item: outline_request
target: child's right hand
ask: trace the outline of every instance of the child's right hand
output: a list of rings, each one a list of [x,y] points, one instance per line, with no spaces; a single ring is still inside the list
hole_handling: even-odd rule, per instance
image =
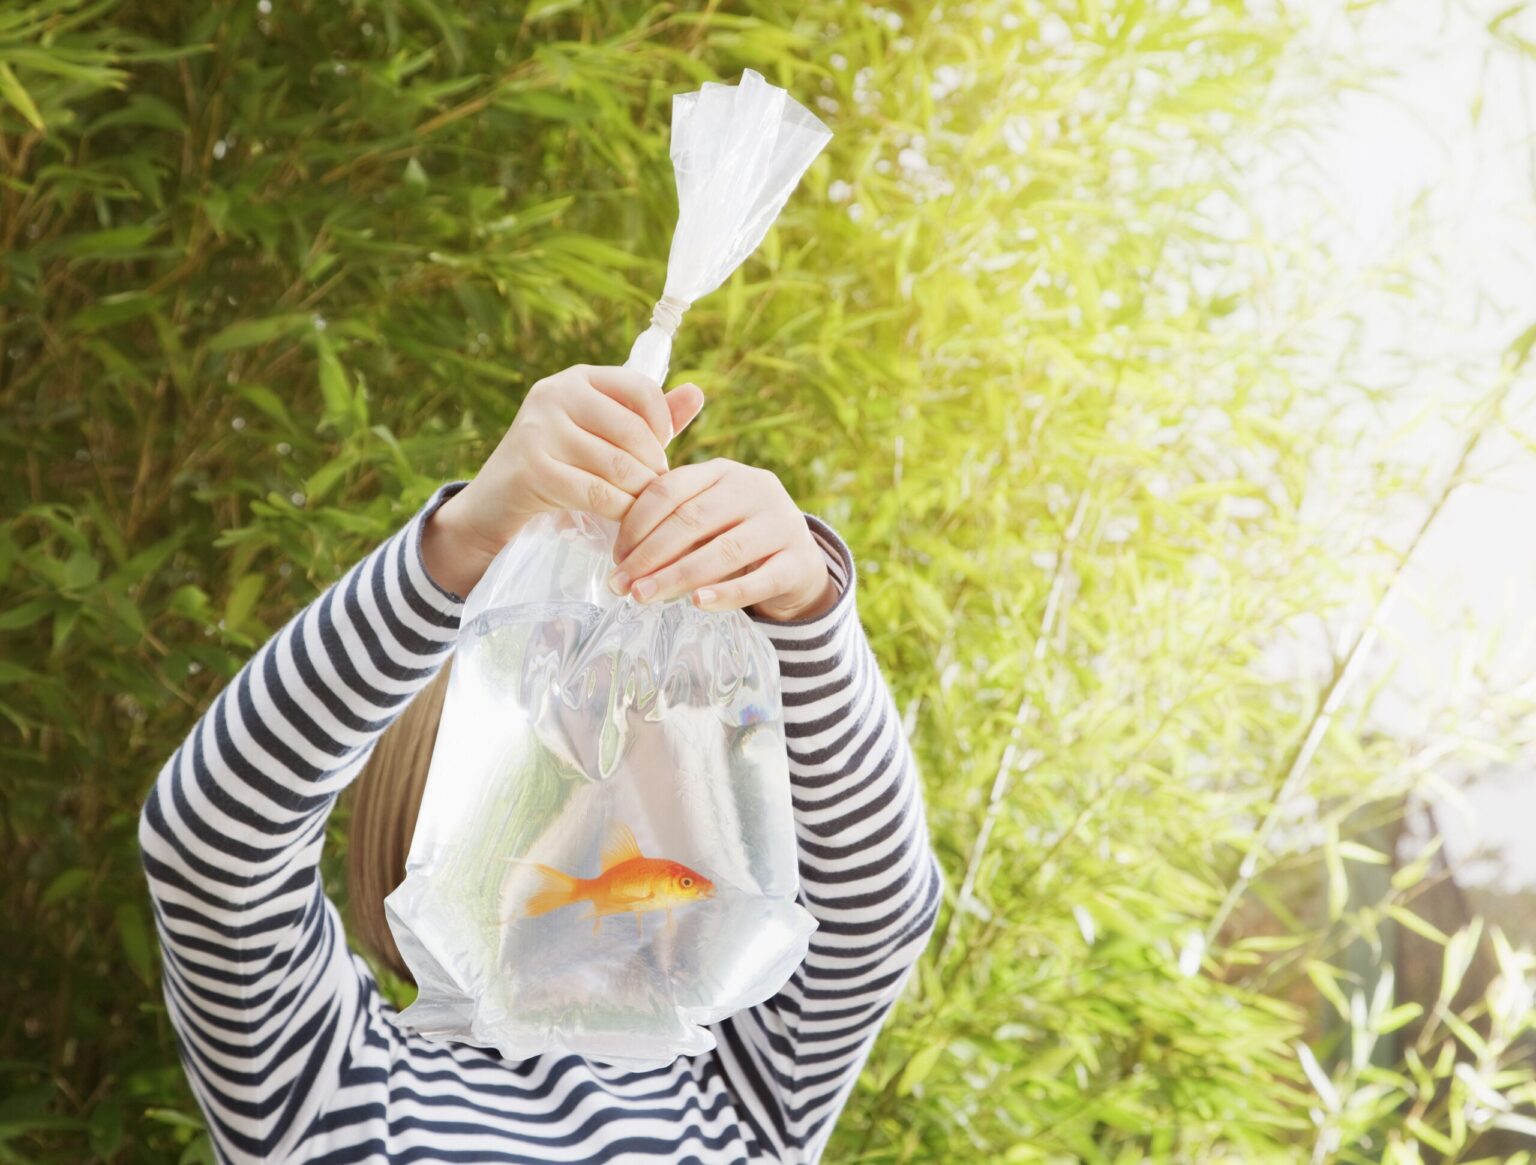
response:
[[[534,383],[507,433],[473,480],[434,513],[423,534],[422,550],[430,575],[442,585],[465,596],[497,554],[533,516],[546,511],[580,510],[622,522],[637,496],[668,468],[663,447],[696,417],[705,401],[701,389],[688,383],[666,393],[651,379],[625,368],[578,365]]]

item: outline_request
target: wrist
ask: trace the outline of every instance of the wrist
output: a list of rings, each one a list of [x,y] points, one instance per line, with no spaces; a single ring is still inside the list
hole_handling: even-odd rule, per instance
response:
[[[824,614],[835,605],[841,593],[828,570],[824,576],[822,587],[814,599],[793,617],[799,619],[814,618]]]
[[[443,504],[429,517],[422,530],[421,547],[422,557],[429,575],[442,587],[461,597],[467,596],[480,579],[505,542],[496,545],[479,534],[467,519],[467,511],[462,492]]]
[[[801,621],[819,617],[831,609],[842,594],[830,573],[824,566],[820,586],[807,588],[808,598],[781,606],[772,603],[755,605],[751,610],[762,618],[780,622]]]

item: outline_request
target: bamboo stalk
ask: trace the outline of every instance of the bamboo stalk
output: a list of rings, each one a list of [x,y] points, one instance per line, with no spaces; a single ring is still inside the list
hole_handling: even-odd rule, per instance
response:
[[[958,935],[958,921],[973,902],[976,879],[1008,791],[1016,771],[1029,771],[1018,742],[1037,717],[1038,704],[1027,690],[1019,701],[1007,744],[992,783],[987,807],[968,860],[954,908],[947,921],[938,956],[940,964],[947,958]],[[1038,667],[1044,660],[1048,645],[1055,632],[1071,562],[1072,550],[1084,524],[1090,491],[1085,489],[1079,496],[1073,515],[1064,531],[1040,628],[1029,658],[1030,669]]]
[[[1523,358],[1507,364],[1502,381],[1489,394],[1434,502],[1398,557],[1388,581],[1343,659],[1337,662],[1333,674],[1305,732],[1289,753],[1275,794],[1227,892],[1204,932],[1208,950],[1254,878],[1263,850],[1278,823],[1281,811],[1303,786],[1318,748],[1363,668],[1383,621],[1394,603],[1409,564],[1462,481],[1468,462],[1486,437],[1524,362]]]

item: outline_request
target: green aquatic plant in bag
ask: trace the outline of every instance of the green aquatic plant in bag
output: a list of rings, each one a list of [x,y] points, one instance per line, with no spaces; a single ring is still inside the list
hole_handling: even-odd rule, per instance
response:
[[[773,996],[803,959],[816,921],[798,903],[797,855],[776,653],[764,630],[742,611],[705,612],[683,599],[644,605],[607,589],[618,522],[569,510],[537,517],[497,556],[466,602],[429,774],[402,884],[386,900],[386,917],[420,993],[399,1022],[425,1036],[495,1047],[510,1059],[566,1051],[613,1063],[650,1066],[714,1047],[707,1025]],[[788,94],[748,69],[738,85],[711,84],[674,98],[671,150],[680,202],[663,294],[626,364],[664,384],[674,335],[689,305],[718,287],[755,249],[831,132]]]

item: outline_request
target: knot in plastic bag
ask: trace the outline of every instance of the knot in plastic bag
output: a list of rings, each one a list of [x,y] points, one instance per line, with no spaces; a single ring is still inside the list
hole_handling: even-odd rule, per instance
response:
[[[666,294],[654,305],[650,324],[663,332],[670,338],[674,337],[684,315],[692,305],[686,301]]]

